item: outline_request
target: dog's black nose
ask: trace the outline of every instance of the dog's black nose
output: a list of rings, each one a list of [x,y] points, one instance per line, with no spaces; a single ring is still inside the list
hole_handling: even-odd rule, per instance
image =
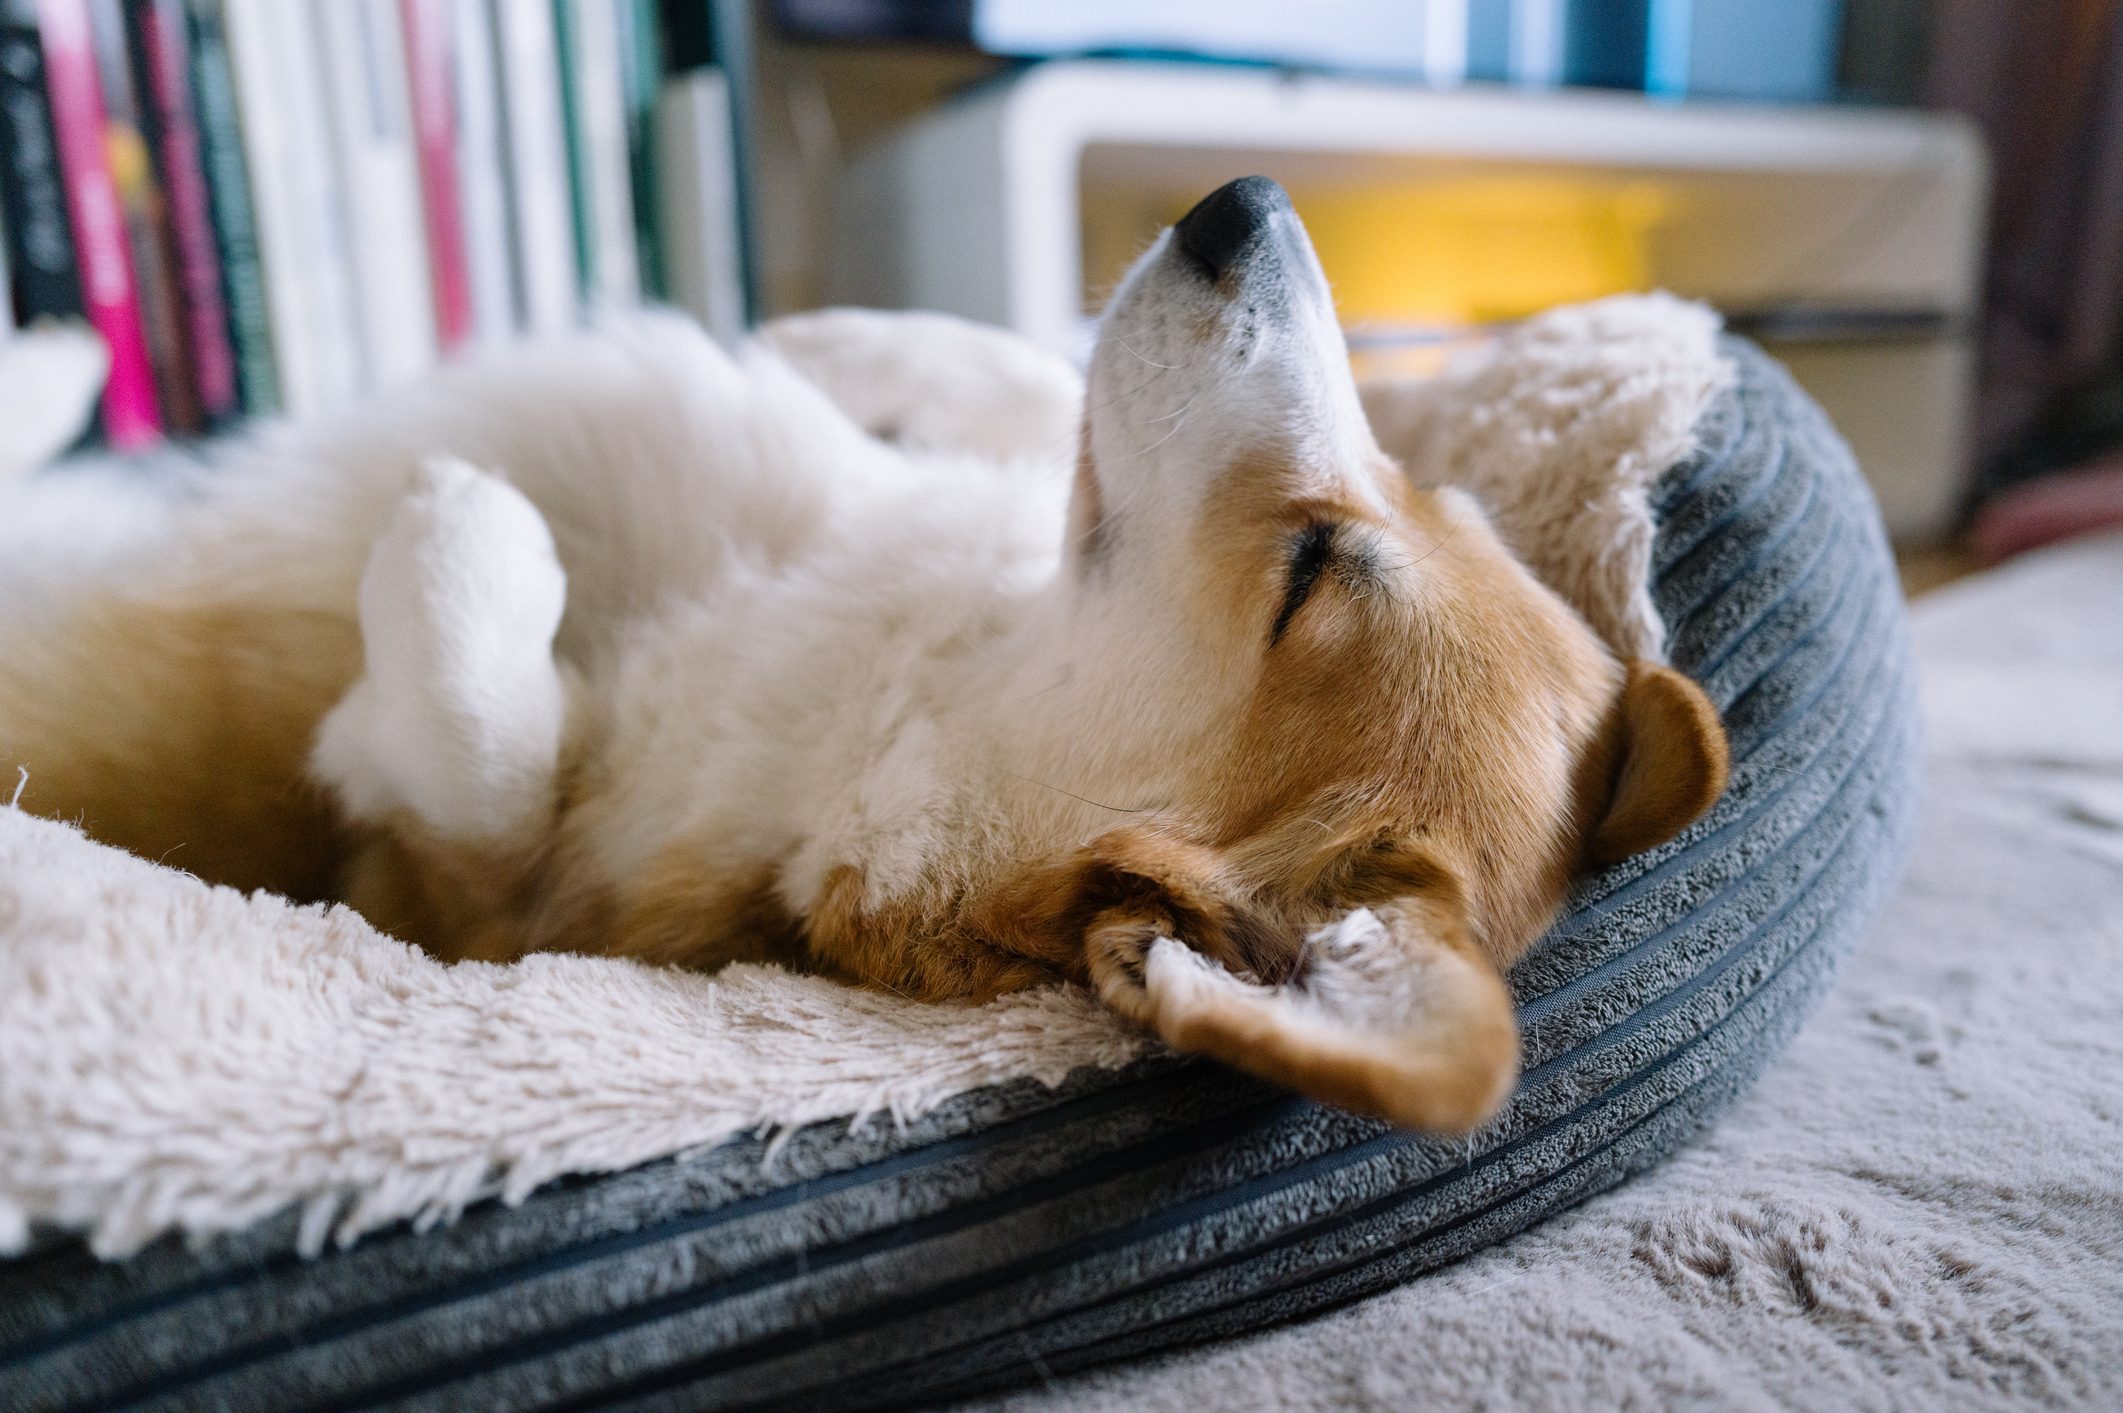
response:
[[[1290,210],[1291,204],[1283,188],[1270,178],[1250,175],[1230,182],[1208,195],[1175,224],[1175,235],[1182,249],[1204,266],[1212,278],[1220,278],[1265,229],[1276,212]]]

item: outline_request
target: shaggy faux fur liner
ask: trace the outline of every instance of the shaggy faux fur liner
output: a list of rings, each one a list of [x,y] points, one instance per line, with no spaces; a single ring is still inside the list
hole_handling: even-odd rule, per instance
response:
[[[102,1256],[121,1256],[168,1232],[211,1236],[299,1205],[306,1253],[404,1219],[434,1224],[491,1195],[514,1201],[561,1174],[612,1172],[740,1134],[847,1116],[911,1118],[977,1086],[1028,1077],[1053,1085],[1078,1067],[1119,1067],[1147,1045],[1082,991],[1046,988],[976,1008],[924,1005],[757,966],[734,966],[712,977],[579,956],[537,956],[512,966],[442,965],[375,930],[353,913],[240,894],[93,843],[73,829],[0,806],[0,1255],[25,1248],[35,1226],[81,1231]],[[1731,372],[1714,351],[1715,320],[1698,306],[1645,297],[1544,315],[1458,374],[1368,400],[1387,450],[1471,484],[1527,560],[1623,650],[1654,654],[1663,632],[1643,593],[1651,534],[1642,488],[1687,452],[1694,420]]]
[[[1056,1084],[1076,1067],[1123,1065],[1146,1043],[1078,988],[1050,988],[1013,995],[985,1007],[923,1005],[765,966],[737,965],[711,976],[580,956],[540,955],[512,965],[444,964],[378,933],[354,913],[218,888],[84,839],[73,828],[0,808],[0,1253],[22,1246],[32,1219],[84,1230],[100,1255],[123,1255],[170,1229],[200,1234],[238,1229],[299,1201],[306,1252],[404,1218],[432,1224],[489,1195],[513,1202],[559,1174],[613,1171],[746,1132],[847,1115],[913,1117],[970,1088],[1022,1076]]]

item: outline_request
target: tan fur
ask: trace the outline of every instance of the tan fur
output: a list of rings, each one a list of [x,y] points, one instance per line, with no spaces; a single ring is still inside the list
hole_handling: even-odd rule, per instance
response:
[[[12,634],[0,666],[0,761],[20,764],[28,773],[20,804],[35,813],[75,821],[94,838],[233,887],[270,889],[301,900],[332,896],[344,840],[329,801],[309,782],[304,767],[318,721],[350,684],[359,661],[359,635],[350,617],[222,603],[192,604],[113,597],[84,600],[45,632]]]
[[[525,859],[511,852],[486,850],[435,841],[413,821],[400,819],[386,829],[356,830],[339,877],[338,896],[380,928],[445,960],[510,961],[526,952],[522,913],[535,884]]]
[[[817,965],[850,979],[921,1000],[986,1000],[1002,993],[1059,980],[1063,973],[1046,958],[1013,952],[1008,932],[989,935],[969,924],[968,911],[960,900],[915,896],[879,906],[867,900],[866,879],[845,866],[829,876],[823,896],[804,921],[810,959]]]
[[[601,937],[595,930],[582,929],[585,938],[598,937],[597,950],[658,963],[698,962],[704,935],[725,939],[717,949],[717,964],[744,961],[800,966],[804,958],[803,929],[776,896],[772,874],[761,873],[732,880],[704,875],[688,850],[672,849],[654,865],[640,887],[628,891],[630,902]],[[562,938],[549,945],[568,945]]]

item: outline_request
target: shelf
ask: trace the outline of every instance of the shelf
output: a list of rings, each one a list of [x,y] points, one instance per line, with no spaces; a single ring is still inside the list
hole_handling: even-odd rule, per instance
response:
[[[1762,320],[1763,333],[1796,335],[1823,399],[1854,439],[1897,531],[1926,534],[1953,512],[1961,483],[1968,333],[1977,309],[1987,174],[1982,146],[1963,122],[1897,111],[1675,103],[1622,93],[1467,87],[1450,91],[1215,66],[1121,61],[1047,63],[991,83],[921,118],[855,160],[842,185],[828,292],[836,301],[943,309],[1017,329],[1047,346],[1081,356],[1098,302],[1143,243],[1200,195],[1232,177],[1255,172],[1281,180],[1314,228],[1323,262],[1356,331],[1509,318],[1545,303],[1657,286]],[[1902,404],[1889,411],[1833,405],[1863,392],[1869,359]],[[1838,317],[1897,320],[1893,338],[1844,336],[1821,348]],[[1895,440],[1857,430],[1895,422],[1916,429]]]

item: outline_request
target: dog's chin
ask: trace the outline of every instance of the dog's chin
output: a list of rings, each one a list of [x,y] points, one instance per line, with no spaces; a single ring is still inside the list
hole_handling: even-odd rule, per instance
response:
[[[1116,380],[1124,386],[1131,373],[1142,374],[1161,370],[1151,364],[1170,364],[1172,354],[1184,354],[1197,333],[1222,321],[1225,303],[1204,279],[1179,268],[1180,256],[1168,228],[1132,266],[1101,317],[1099,335],[1090,366],[1091,387],[1095,393],[1103,382],[1110,393]]]

